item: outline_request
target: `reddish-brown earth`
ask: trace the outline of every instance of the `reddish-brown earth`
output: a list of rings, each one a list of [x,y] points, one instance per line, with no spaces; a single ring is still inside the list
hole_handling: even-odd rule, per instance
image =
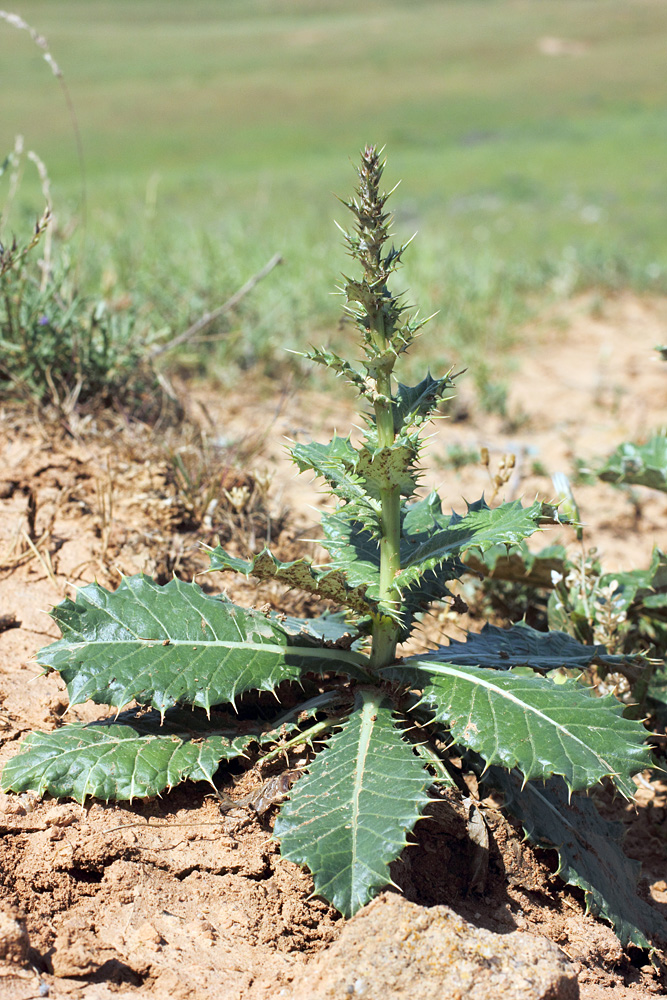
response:
[[[205,786],[186,785],[155,801],[127,805],[36,802],[29,796],[0,796],[0,958],[22,953],[25,943],[10,918],[25,922],[30,946],[27,965],[0,965],[0,998],[23,1000],[41,995],[101,1000],[112,995],[260,1000],[289,995],[289,984],[306,962],[338,937],[342,919],[324,902],[310,898],[311,878],[294,864],[281,860],[271,836],[273,817],[238,808],[221,817]],[[192,392],[191,413],[204,430],[205,443],[185,429],[163,435],[70,422],[69,430],[43,429],[23,414],[0,414],[0,764],[16,752],[22,734],[104,714],[93,704],[67,710],[65,687],[57,675],[40,676],[33,654],[59,634],[46,611],[74,587],[94,579],[113,587],[119,573],[148,572],[164,582],[175,572],[189,579],[208,564],[198,545],[219,537],[243,554],[249,540],[260,547],[268,532],[283,559],[303,547],[297,538],[311,537],[316,518],[309,506],[323,503],[314,485],[295,477],[282,452],[283,438],[327,437],[336,426],[341,433],[353,416],[351,404],[299,390],[277,403],[270,386],[264,396],[254,384],[218,394],[207,386]],[[499,497],[552,497],[551,473],[571,472],[574,457],[592,461],[626,439],[637,439],[663,424],[667,413],[667,370],[653,348],[667,338],[667,303],[623,297],[594,306],[584,298],[527,330],[512,373],[507,417],[482,414],[463,378],[453,419],[439,422],[429,449],[425,486],[437,485],[450,507],[490,492],[489,471],[477,464],[456,472],[443,468],[448,446],[489,447],[492,473],[506,451],[517,455],[516,470]],[[658,976],[640,953],[625,955],[610,928],[585,915],[581,894],[559,882],[554,854],[532,850],[489,801],[488,817],[493,837],[489,876],[482,893],[468,893],[471,860],[462,805],[455,800],[436,805],[392,874],[410,900],[427,905],[447,903],[469,920],[496,931],[519,928],[551,938],[576,965],[584,1000],[638,1000],[665,993]],[[640,488],[636,504],[607,485],[576,487],[588,546],[596,546],[606,570],[645,566],[653,546],[667,544],[667,496]],[[644,863],[641,890],[667,916],[667,783],[640,779],[636,804],[617,807],[628,828],[627,851]],[[268,603],[301,613],[315,608],[271,586],[208,577],[241,604]],[[427,625],[428,638],[459,637],[457,620],[442,614]],[[225,785],[239,800],[258,783],[256,770]],[[180,486],[170,450],[180,449],[193,487]],[[556,527],[541,542],[573,539]]]

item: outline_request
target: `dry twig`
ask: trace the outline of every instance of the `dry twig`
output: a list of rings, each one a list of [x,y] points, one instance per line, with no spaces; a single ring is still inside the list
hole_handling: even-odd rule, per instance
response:
[[[186,330],[165,344],[154,346],[150,353],[152,359],[184,343],[196,335],[207,326],[222,315],[236,307],[243,298],[265,277],[279,264],[284,261],[280,254],[275,254],[261,269],[246,282],[223,304],[210,312],[204,314]]]

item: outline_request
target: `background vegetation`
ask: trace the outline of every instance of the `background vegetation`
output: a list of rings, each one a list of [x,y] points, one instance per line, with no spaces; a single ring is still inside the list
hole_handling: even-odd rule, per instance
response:
[[[435,329],[443,346],[433,363],[466,362],[473,355],[503,347],[528,309],[586,286],[664,290],[667,285],[667,202],[663,187],[667,148],[667,7],[658,0],[445,0],[194,0],[58,0],[17,0],[14,9],[45,36],[69,86],[84,142],[88,217],[83,231],[82,183],[69,113],[47,65],[27,35],[0,23],[0,151],[9,153],[18,132],[48,165],[59,229],[71,258],[84,260],[78,282],[113,303],[128,295],[156,330],[167,326],[176,334],[207,309],[219,304],[277,251],[286,264],[257,287],[238,312],[207,332],[224,334],[214,351],[218,361],[271,366],[285,347],[297,347],[337,327],[342,302],[331,295],[331,275],[347,266],[332,219],[343,214],[331,194],[348,191],[350,172],[344,161],[368,141],[388,144],[392,175],[404,179],[394,201],[398,239],[419,231],[404,279],[425,311],[440,310]],[[21,186],[21,211],[32,219],[43,206],[38,180],[27,171]],[[10,226],[21,228],[16,210]]]

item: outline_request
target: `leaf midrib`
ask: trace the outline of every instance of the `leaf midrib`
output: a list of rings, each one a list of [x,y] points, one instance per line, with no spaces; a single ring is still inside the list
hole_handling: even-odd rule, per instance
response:
[[[378,705],[378,700],[369,693],[364,692],[360,723],[360,729],[353,790],[352,817],[351,874],[354,881],[354,874],[357,869],[358,858],[357,845],[360,807],[359,802],[363,787],[363,780],[373,727],[373,715],[377,715]]]
[[[233,641],[217,638],[213,640],[207,639],[174,639],[167,635],[163,638],[147,639],[136,636],[122,639],[90,639],[83,637],[76,639],[67,638],[60,641],[68,645],[103,646],[112,646],[116,649],[123,645],[137,645],[141,648],[163,648],[167,655],[169,647],[188,646],[195,650],[201,646],[213,648],[220,646],[230,650],[243,649],[259,652],[268,652],[283,656],[294,653],[300,656],[309,656],[320,659],[332,659],[361,666],[368,660],[365,656],[338,649],[268,643],[256,643],[245,641]],[[170,639],[166,645],[164,639]]]

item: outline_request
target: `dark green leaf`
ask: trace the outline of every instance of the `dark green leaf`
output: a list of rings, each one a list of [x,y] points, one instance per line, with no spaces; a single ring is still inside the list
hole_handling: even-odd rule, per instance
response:
[[[336,602],[363,614],[369,613],[377,608],[377,602],[366,597],[367,585],[363,583],[350,586],[345,574],[336,568],[316,569],[310,561],[303,558],[288,562],[281,562],[266,548],[249,562],[229,555],[220,545],[210,553],[211,571],[230,569],[246,576],[254,576],[262,580],[274,579],[291,588],[296,588]]]
[[[379,595],[379,569],[380,559],[378,542],[357,520],[349,520],[341,510],[333,514],[323,514],[322,520],[325,536],[323,544],[330,553],[331,561],[329,565],[345,572],[349,584],[355,586],[364,581],[371,581],[365,596],[377,599]],[[430,604],[450,594],[447,584],[463,574],[465,567],[459,560],[452,560],[441,564],[437,570],[428,570],[416,581],[403,589],[400,616],[401,632],[398,641],[404,641],[409,636],[416,615],[427,609]]]
[[[298,444],[291,447],[292,454],[300,470],[311,469],[326,479],[335,491],[337,496],[355,505],[356,509],[366,509],[376,517],[379,513],[380,491],[397,486],[403,495],[410,496],[415,490],[415,479],[409,468],[415,457],[415,441],[401,439],[386,447],[368,447],[354,448],[349,439],[336,437],[328,444],[313,443],[305,445]]]
[[[364,513],[371,525],[378,526],[381,507],[379,501],[369,495],[363,478],[356,470],[358,454],[349,439],[336,436],[327,445],[314,442],[307,444],[296,444],[291,447],[291,454],[300,471],[312,470],[318,475],[325,479],[338,498],[352,505]]]
[[[399,856],[406,842],[406,835],[415,825],[429,799],[424,790],[431,781],[414,749],[402,736],[393,717],[392,707],[379,691],[358,690],[355,710],[341,730],[330,739],[329,746],[316,756],[307,774],[293,787],[290,801],[282,808],[274,829],[275,836],[281,840],[281,856],[308,866],[313,873],[315,892],[328,900],[346,916],[350,916],[367,903],[377,891],[390,881],[388,865]]]
[[[219,763],[243,755],[251,743],[263,744],[276,742],[324,709],[340,701],[339,692],[327,691],[264,723],[252,723],[218,712],[209,717],[201,710],[174,708],[165,713],[128,711],[113,718],[87,724],[73,724],[49,733],[31,733],[23,742],[18,754],[5,765],[2,776],[2,788],[19,792],[29,790],[42,794],[46,792],[58,797],[71,797],[82,803],[88,795],[104,799],[131,800],[135,797],[154,796],[186,779],[212,782]]]
[[[322,516],[322,525],[325,537],[322,543],[329,553],[330,557],[329,567],[344,572],[349,586],[356,587],[367,585],[366,595],[368,599],[378,599],[380,579],[379,574],[380,557],[378,540],[364,526],[360,521],[347,517],[345,508],[341,508],[332,514],[324,512]]]
[[[359,654],[306,644],[306,637],[299,641],[261,613],[236,606],[229,601],[208,596],[197,585],[175,579],[162,587],[143,575],[125,578],[114,593],[94,583],[78,591],[74,602],[68,599],[54,609],[53,616],[63,632],[63,639],[41,650],[39,663],[59,671],[66,682],[72,705],[89,699],[121,708],[134,700],[163,711],[181,702],[205,708],[233,700],[246,690],[272,690],[284,680],[298,680],[304,671],[352,670],[366,662]]]
[[[527,666],[539,671],[545,672],[561,667],[583,671],[595,662],[611,669],[616,669],[627,662],[627,657],[608,655],[603,645],[585,646],[566,633],[555,631],[541,632],[523,623],[505,629],[486,623],[480,633],[469,633],[465,642],[450,640],[449,644],[429,653],[428,660],[439,660],[458,665],[470,665],[503,670],[519,666]]]
[[[651,756],[645,745],[646,732],[642,724],[622,717],[623,707],[612,695],[597,699],[588,689],[569,681],[557,684],[545,677],[518,675],[512,671],[504,672],[437,661],[424,656],[407,660],[403,666],[382,670],[383,675],[423,691],[422,702],[439,721],[447,725],[455,741],[479,753],[487,763],[519,768],[527,779],[562,775],[573,790],[586,788],[610,774],[627,793],[630,776],[651,765]]]
[[[310,636],[321,644],[336,646],[340,648],[355,648],[355,644],[359,637],[359,633],[355,626],[347,622],[345,613],[324,614],[316,618],[299,618],[278,613],[272,612],[271,619],[277,621],[283,630],[291,636]]]
[[[522,824],[528,836],[541,847],[552,847],[558,850],[560,861],[558,873],[566,882],[584,890],[587,910],[609,921],[624,947],[631,945],[648,949],[657,936],[667,942],[667,922],[657,910],[638,896],[636,890],[640,864],[626,857],[622,849],[623,827],[620,822],[611,822],[602,818],[590,798],[580,794],[570,795],[562,779],[554,778],[542,786],[531,782],[524,786],[517,775],[493,768],[484,779],[504,792],[507,806]]]
[[[405,428],[417,426],[427,420],[438,407],[446,391],[454,386],[453,380],[448,376],[434,380],[429,372],[426,377],[416,385],[412,387],[399,383],[394,402],[394,423],[395,431],[398,435]]]
[[[429,570],[436,570],[448,561],[459,560],[464,553],[472,548],[482,551],[497,543],[514,544],[538,530],[542,506],[537,502],[525,509],[518,500],[490,510],[482,500],[469,506],[467,514],[463,516],[454,513],[449,516],[441,515],[438,495],[432,494],[423,501],[407,510],[404,520],[404,538],[401,548],[401,572],[396,579],[396,585],[401,589],[414,583]]]
[[[48,733],[32,732],[23,741],[20,752],[5,765],[2,776],[3,790],[47,792],[56,797],[71,797],[80,802],[91,796],[103,799],[131,800],[136,797],[154,796],[186,779],[211,782],[220,762],[242,755],[253,739],[252,735],[239,736],[236,732],[195,737],[187,730],[173,725],[161,729],[159,713],[152,713],[152,720],[141,719],[139,725],[112,723],[82,725],[72,724]]]

